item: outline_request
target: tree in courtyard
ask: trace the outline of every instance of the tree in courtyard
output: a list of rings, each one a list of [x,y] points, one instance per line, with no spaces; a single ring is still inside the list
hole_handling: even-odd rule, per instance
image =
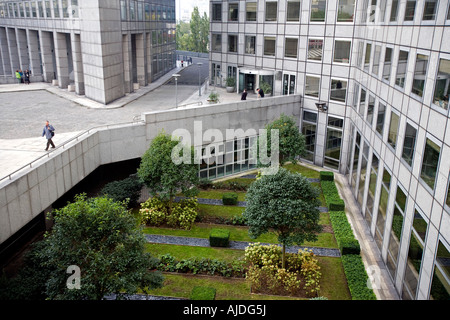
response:
[[[169,205],[168,212],[170,216],[173,200],[177,194],[181,193],[188,197],[194,195],[199,190],[195,188],[199,182],[198,176],[199,168],[194,159],[194,149],[188,145],[183,148],[178,148],[180,145],[180,141],[173,138],[161,131],[153,140],[149,148],[143,156],[137,172],[140,178],[148,188],[151,195],[156,196],[163,200],[168,200]],[[174,160],[185,159],[180,163]]]
[[[310,183],[307,178],[297,173],[293,173],[283,168],[279,168],[278,172],[273,175],[264,175],[251,184],[246,195],[247,206],[243,214],[247,221],[249,226],[249,234],[252,238],[256,238],[265,233],[272,231],[276,233],[278,237],[278,241],[282,244],[283,251],[282,267],[285,268],[285,247],[295,244],[301,245],[306,241],[317,241],[317,235],[322,229],[319,223],[320,213],[318,209],[320,203],[318,199],[318,191]]]
[[[126,203],[115,202],[111,199],[106,197],[93,198],[87,199],[84,194],[76,197],[74,202],[67,204],[64,208],[53,211],[54,225],[51,231],[46,234],[45,238],[36,245],[32,251],[33,261],[39,261],[39,265],[31,266],[36,269],[45,270],[44,290],[46,298],[67,300],[78,299],[99,300],[110,294],[119,294],[123,292],[127,294],[137,293],[139,289],[143,290],[160,287],[164,281],[160,272],[154,271],[157,263],[155,259],[145,252],[145,238],[139,225],[140,221],[127,210]]]
[[[191,38],[192,50],[196,52],[204,52],[204,53],[208,52],[209,34],[209,19],[205,12],[202,18],[199,12],[198,7],[194,7],[194,9],[191,15],[190,27],[191,33]]]
[[[295,122],[294,118],[288,116],[283,113],[279,118],[268,124],[265,128],[267,131],[267,155],[270,156],[272,151],[271,143],[272,135],[271,130],[278,130],[279,138],[279,157],[280,165],[283,165],[287,162],[292,161],[296,161],[295,158],[299,156],[303,156],[306,154],[305,149],[306,144],[304,135],[300,133],[299,129]]]

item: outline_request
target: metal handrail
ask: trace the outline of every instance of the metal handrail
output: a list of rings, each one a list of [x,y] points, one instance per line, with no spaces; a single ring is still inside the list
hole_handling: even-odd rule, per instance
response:
[[[41,156],[11,173],[1,178],[0,179],[0,183],[7,179],[12,180],[12,176],[17,173],[27,168],[33,168],[33,164],[45,158],[50,158],[51,154],[60,149],[65,149],[66,145],[74,141],[79,141],[79,138],[84,135],[90,134],[95,131],[96,133],[101,129],[108,129],[117,126],[134,125],[146,122],[143,120],[137,121],[136,116],[132,122],[121,123],[105,125],[93,127],[76,135],[76,136],[69,139],[54,149]]]

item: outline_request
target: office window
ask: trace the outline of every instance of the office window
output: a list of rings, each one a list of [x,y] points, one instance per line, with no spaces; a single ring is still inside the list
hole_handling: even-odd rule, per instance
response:
[[[58,18],[60,17],[59,6],[59,1],[57,0],[53,0],[54,17],[54,18]]]
[[[285,41],[285,57],[292,58],[297,58],[298,40],[297,38],[286,38]]]
[[[305,85],[305,95],[306,95],[314,97],[319,97],[320,83],[320,77],[306,76]]]
[[[390,78],[392,63],[392,49],[390,48],[386,48],[384,61],[382,79],[388,81],[389,83]]]
[[[228,35],[228,52],[231,52],[236,53],[237,51],[238,40],[238,36],[236,35]]]
[[[410,166],[412,166],[413,157],[414,157],[415,144],[416,140],[417,130],[408,123],[407,123],[404,140],[403,148],[402,157],[406,162]]]
[[[427,21],[428,20],[435,20],[436,14],[438,0],[426,0],[425,3],[423,15],[423,20]]]
[[[298,0],[287,1],[287,21],[299,21],[300,17],[300,1]]]
[[[136,2],[134,1],[130,1],[129,4],[129,19],[132,20],[136,20]],[[158,9],[158,13],[160,12]],[[159,17],[158,20],[160,20]]]
[[[416,296],[421,265],[422,259],[423,257],[424,241],[427,229],[428,223],[416,209],[414,216],[413,225],[411,231],[408,255],[408,259],[406,267],[401,298],[404,300],[414,300]]]
[[[277,6],[278,2],[272,1],[266,1],[266,8],[265,17],[265,21],[277,21],[277,13],[278,11]]]
[[[365,89],[361,88],[361,93],[360,98],[359,109],[358,113],[363,116],[364,114],[365,108],[364,110],[366,99],[366,95],[367,93]]]
[[[446,110],[448,109],[449,99],[450,75],[450,60],[440,59],[438,73],[435,84],[434,95],[433,103],[442,108]]]
[[[294,75],[288,74],[284,74],[283,79],[283,95],[286,95],[295,94],[295,90],[296,76]]]
[[[421,173],[421,177],[425,183],[433,189],[434,189],[435,182],[439,159],[440,151],[440,147],[434,142],[427,138],[426,143],[425,149],[423,155],[423,159]]]
[[[374,238],[377,245],[380,250],[382,249],[382,243],[384,238],[385,226],[387,214],[387,208],[389,199],[390,191],[390,185],[391,175],[385,168],[383,172],[383,177],[381,186],[381,190],[378,209],[378,213],[376,219],[376,223],[375,234]]]
[[[51,10],[51,6],[50,1],[45,1],[45,8],[46,14],[46,18],[52,18]],[[16,12],[16,16],[17,18],[17,14]]]
[[[137,17],[139,21],[143,21],[144,20],[143,3],[141,2],[137,2]],[[164,6],[163,11],[163,20],[166,20],[167,18],[166,12],[166,8]]]
[[[382,137],[383,134],[385,118],[386,106],[380,102],[378,105],[377,119],[376,130]]]
[[[31,15],[30,14],[30,4],[29,2],[26,2],[24,3],[26,16],[28,19]],[[66,1],[68,0],[63,0],[63,2]]]
[[[337,21],[340,22],[353,22],[354,20],[355,0],[339,0]]]
[[[415,10],[416,6],[416,0],[412,1],[408,1],[410,0],[406,1],[405,13],[405,17],[404,20],[407,21],[413,21],[414,19]]]
[[[406,74],[408,58],[408,53],[409,52],[400,50],[399,58],[397,67],[397,71],[395,84],[403,88],[405,83]]]
[[[358,188],[357,200],[361,207],[363,204],[364,190],[365,186],[367,170],[368,161],[369,153],[369,146],[365,140],[364,139],[363,150],[361,159],[360,172]]]
[[[334,62],[345,63],[349,63],[351,47],[351,41],[337,40],[335,40],[335,41]]]
[[[395,150],[397,141],[398,133],[399,121],[399,117],[396,113],[392,112],[391,111],[391,116],[389,130],[388,138],[388,142]]]
[[[399,2],[398,0],[393,0],[392,3],[390,19],[391,22],[397,21],[398,10]]]
[[[357,83],[355,83],[353,93],[353,100],[352,107],[356,110],[358,104],[359,92],[359,84]]]
[[[369,71],[370,64],[371,60],[371,44],[369,43],[367,43],[366,46],[365,58],[364,63],[364,70]]]
[[[450,301],[450,267],[448,263],[450,260],[450,246],[444,239],[440,239],[437,250],[436,259],[432,281],[430,293],[430,300],[441,300]]]
[[[26,17],[25,16],[24,12],[23,3],[18,3],[17,5],[19,6],[20,16],[22,18]],[[55,1],[57,0],[53,0]],[[59,12],[57,13],[59,14]],[[59,17],[59,15],[57,16]]]
[[[375,45],[373,61],[372,72],[375,76],[378,76],[380,61],[381,50],[381,46],[377,45]]]
[[[320,61],[322,60],[323,50],[323,40],[313,39],[309,39],[308,46],[308,60],[313,60]]]
[[[449,208],[450,206],[450,182],[449,184],[450,180],[450,175],[449,177],[448,188],[447,193],[446,200],[446,204]]]
[[[79,16],[78,0],[71,0],[71,8],[72,18],[78,18]]]
[[[211,49],[212,51],[216,51],[221,52],[222,50],[222,35],[220,34],[212,34]]]
[[[450,3],[449,5],[447,15],[447,20],[449,20],[450,18]]]
[[[329,115],[328,119],[327,134],[327,138],[324,163],[325,166],[333,168],[337,170],[339,168],[341,148],[342,141],[342,137],[343,119],[333,117]]]
[[[375,104],[375,97],[371,95],[369,95],[369,97],[367,109],[367,115],[366,120],[369,124],[371,128],[372,127],[374,114]]]
[[[334,101],[344,102],[346,101],[347,81],[341,80],[332,79],[331,82],[331,87],[330,100],[336,100]]]
[[[212,3],[212,21],[222,21],[222,4],[220,3]]]
[[[357,130],[356,134],[356,138],[355,143],[353,160],[352,169],[352,182],[351,180],[355,193],[356,191],[356,181],[358,173],[358,167],[360,150],[361,136],[359,132]]]
[[[255,50],[256,36],[245,36],[245,53],[248,54],[255,54]]]
[[[228,18],[229,21],[238,21],[239,16],[238,13],[238,3],[229,3]]]
[[[125,0],[121,0],[120,2],[121,14],[121,20],[126,21],[127,19],[127,7],[126,3],[127,4]]]
[[[63,0],[61,1],[62,5],[62,9],[63,15],[64,18],[68,18],[69,16],[68,0]]]
[[[44,17],[44,11],[43,2],[41,1],[38,2],[38,7],[39,17],[42,18]]]
[[[305,145],[306,155],[303,157],[307,160],[312,161],[314,160],[315,146],[316,137],[317,119],[317,114],[312,112],[304,111],[303,114],[302,129],[302,133],[305,137]]]
[[[264,55],[273,56],[275,56],[275,37],[264,37]]]
[[[36,2],[34,1],[32,2],[31,3],[31,16],[34,18],[38,17],[37,16]]]
[[[257,3],[255,2],[247,2],[246,5],[246,21],[256,21],[257,17]]]
[[[379,163],[379,160],[377,156],[376,156],[374,152],[372,156],[372,161],[370,171],[369,183],[367,197],[366,205],[366,209],[364,218],[367,222],[369,226],[370,225],[372,220],[374,200],[375,198],[377,179]]]
[[[420,54],[417,54],[415,69],[412,88],[412,93],[413,93],[421,97],[423,96],[423,92],[424,88],[427,69],[428,63],[428,56]]]
[[[311,12],[310,21],[313,22],[323,22],[325,21],[326,7],[326,0],[311,0]]]
[[[385,21],[386,11],[387,1],[389,0],[381,0],[379,6],[380,10],[379,12],[379,16],[380,22],[384,22]]]

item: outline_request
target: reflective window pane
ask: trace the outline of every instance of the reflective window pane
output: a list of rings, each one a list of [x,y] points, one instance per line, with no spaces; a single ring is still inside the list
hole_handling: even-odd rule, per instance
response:
[[[325,21],[326,7],[326,0],[311,0],[311,12],[310,21],[313,22],[323,22]]]
[[[285,57],[293,58],[297,58],[298,40],[297,38],[286,38],[285,41]]]
[[[308,46],[308,60],[313,60],[320,61],[322,60],[323,48],[323,40],[315,39],[309,39]]]
[[[347,85],[347,81],[339,80],[332,79],[331,84],[331,88],[330,99],[342,102],[345,102],[346,100]]]
[[[386,48],[385,55],[382,78],[385,80],[389,81],[390,79],[391,70],[392,64],[392,49],[390,48]]]
[[[320,78],[316,77],[308,76],[306,76],[305,87],[305,95],[316,97],[319,97],[320,82]]]
[[[407,122],[403,147],[402,158],[411,166],[412,164],[414,153],[417,130],[408,123]]]
[[[442,238],[439,242],[437,251],[436,260],[432,282],[430,293],[431,297],[430,298],[434,300],[441,300],[450,301],[450,256],[449,245],[444,245]]]
[[[300,15],[300,1],[298,0],[296,1],[288,1],[287,4],[287,21],[299,21]]]
[[[388,142],[395,150],[396,146],[398,134],[399,118],[399,117],[396,113],[392,112],[391,111],[391,116],[389,130],[388,138]]]
[[[275,56],[275,38],[273,37],[265,37],[264,40],[264,55]]]
[[[338,14],[337,21],[340,22],[353,22],[354,18],[355,4],[355,0],[339,0],[338,9]]]
[[[246,21],[256,21],[257,13],[257,3],[255,2],[247,2],[246,5]]]
[[[427,139],[423,157],[422,167],[421,172],[421,177],[425,183],[433,189],[434,189],[435,182],[438,165],[440,152],[440,147],[429,139]]]
[[[417,54],[415,69],[413,81],[412,92],[413,93],[421,97],[423,96],[423,92],[424,88],[426,75],[427,71],[428,61],[428,56],[420,54]]]
[[[404,21],[410,21],[414,20],[414,17],[416,5],[416,0],[411,1],[409,0],[407,2],[406,0],[405,15]]]
[[[435,84],[434,95],[433,103],[438,106],[446,110],[448,109],[449,99],[450,75],[450,60],[440,59],[438,73]]]
[[[400,51],[399,58],[397,66],[397,71],[395,84],[403,88],[405,83],[406,74],[408,58],[408,52],[406,51]]]
[[[351,41],[347,41],[337,40],[335,41],[334,62],[345,63],[349,63],[351,48]]]
[[[238,3],[229,3],[228,16],[228,20],[231,21],[238,21],[239,14],[238,13]]]
[[[274,1],[267,1],[266,4],[266,11],[265,20],[268,21],[277,21],[277,16],[278,10],[277,8],[278,2]]]
[[[385,114],[386,106],[380,102],[378,105],[377,122],[376,127],[376,131],[381,135],[383,135],[384,126],[385,118]]]
[[[438,0],[426,0],[425,3],[423,15],[423,20],[435,20]]]
[[[393,0],[392,3],[390,19],[391,22],[396,21],[397,21],[397,17],[398,11],[399,1],[397,0]]]

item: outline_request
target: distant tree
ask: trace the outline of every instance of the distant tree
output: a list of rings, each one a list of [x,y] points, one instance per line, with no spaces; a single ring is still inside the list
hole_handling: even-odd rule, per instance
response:
[[[141,229],[138,219],[129,213],[124,203],[114,202],[111,198],[104,197],[87,199],[85,195],[78,195],[74,201],[63,208],[53,212],[54,222],[53,229],[46,234],[45,238],[34,246],[27,259],[30,264],[18,276],[19,281],[12,282],[13,285],[23,285],[34,297],[43,299],[74,300],[98,300],[103,299],[105,295],[114,293],[118,294],[123,293],[132,294],[142,290],[160,287],[163,281],[161,272],[154,271],[157,263],[145,250],[146,241]],[[80,270],[79,287],[69,288],[67,284],[75,284],[69,280],[71,275],[67,269],[73,265]],[[18,299],[26,293],[19,291]],[[33,287],[29,283],[36,283]]]
[[[179,22],[176,26],[176,39],[177,49],[180,50],[187,51],[191,51],[191,38],[190,23],[182,22],[184,21],[179,21]]]
[[[190,22],[191,36],[192,50],[196,52],[208,52],[209,36],[209,21],[208,17],[205,12],[202,18],[199,12],[198,7],[194,7],[193,13],[192,13]]]
[[[179,144],[178,140],[172,140],[172,137],[162,132],[153,139],[149,148],[142,157],[141,163],[137,173],[140,178],[148,188],[151,195],[156,196],[163,200],[169,200],[169,216],[171,213],[171,206],[177,193],[181,193],[187,196],[195,195],[196,187],[199,183],[198,174],[199,169],[198,164],[195,164],[194,157],[194,149],[188,145],[188,151],[189,163],[183,162],[178,164],[173,161],[172,153]],[[180,157],[186,150],[180,150]]]
[[[301,245],[306,241],[317,241],[317,235],[322,229],[319,223],[320,213],[318,209],[320,203],[318,199],[318,192],[310,183],[307,178],[297,173],[292,173],[283,168],[279,168],[278,172],[273,175],[264,175],[251,184],[247,192],[246,199],[247,205],[243,215],[249,226],[249,234],[252,238],[256,238],[263,234],[273,230],[278,236],[278,241],[283,245],[283,254],[282,267],[285,268],[285,247],[294,244]]]

